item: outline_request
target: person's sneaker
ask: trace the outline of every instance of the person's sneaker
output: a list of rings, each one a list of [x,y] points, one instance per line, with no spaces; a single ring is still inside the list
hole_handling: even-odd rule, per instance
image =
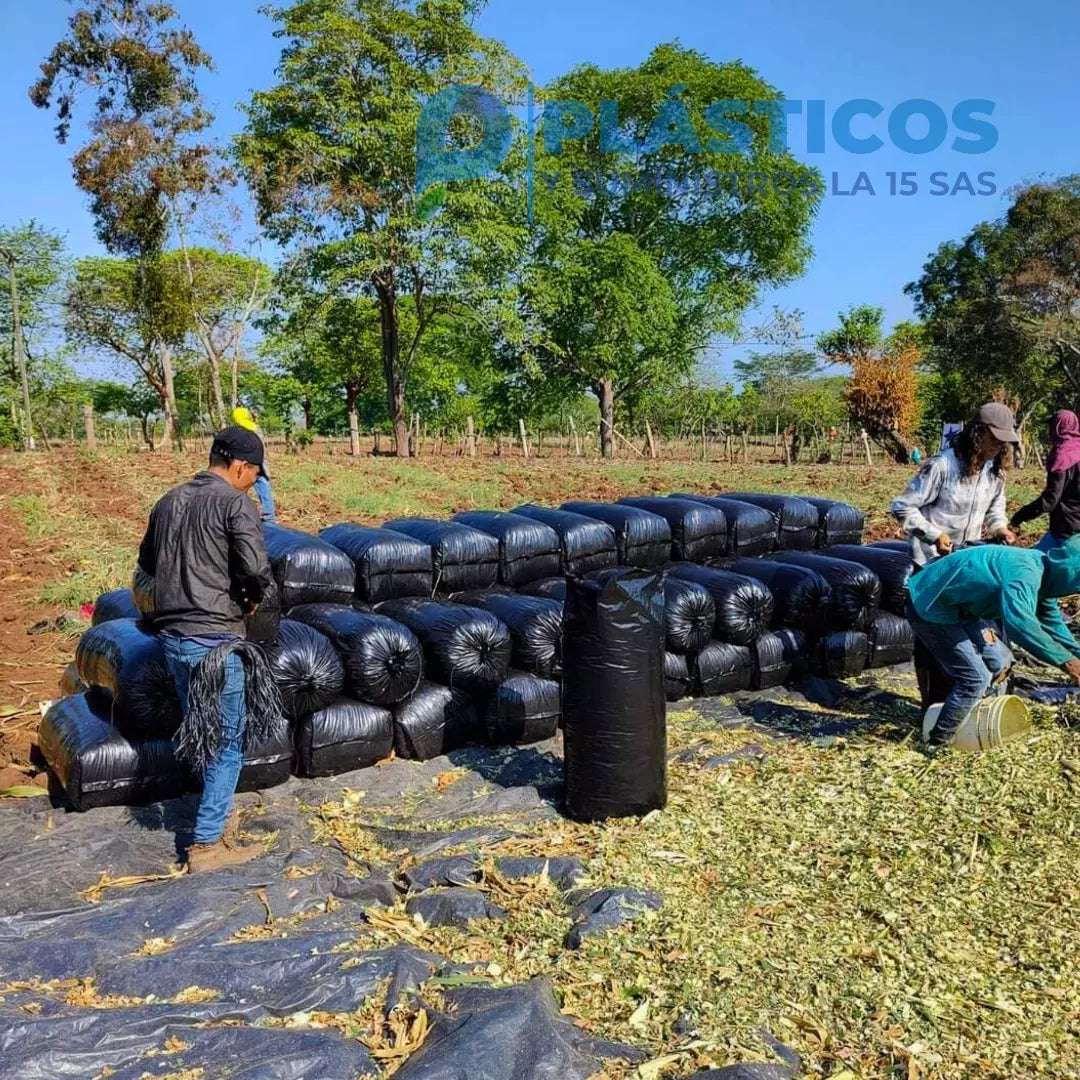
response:
[[[257,858],[265,853],[265,848],[261,845],[239,845],[229,842],[224,837],[211,844],[193,844],[188,850],[187,866],[190,873],[200,873],[216,871],[244,864]]]

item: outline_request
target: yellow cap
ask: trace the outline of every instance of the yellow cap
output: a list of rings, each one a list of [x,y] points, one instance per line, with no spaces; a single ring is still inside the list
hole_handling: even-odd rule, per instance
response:
[[[236,407],[232,413],[232,419],[235,424],[251,431],[257,431],[257,426],[249,410],[245,407]]]

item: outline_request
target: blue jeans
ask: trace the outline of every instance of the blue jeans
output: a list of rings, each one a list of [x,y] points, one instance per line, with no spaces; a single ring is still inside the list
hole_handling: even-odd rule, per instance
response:
[[[261,520],[265,522],[276,523],[276,510],[269,479],[259,476],[256,480],[254,488],[261,510]]]
[[[205,775],[202,795],[196,816],[193,843],[210,844],[220,839],[223,834],[243,760],[243,747],[246,724],[245,678],[243,665],[238,656],[232,655],[227,659],[221,702],[223,727],[221,748],[216,758],[209,763]],[[193,639],[164,634],[161,638],[169,670],[172,676],[185,714],[187,710],[190,678],[202,658],[211,650],[209,646]]]
[[[952,689],[945,699],[939,718],[931,736],[931,742],[947,743],[971,713],[990,692],[1001,675],[1011,667],[1014,661],[1011,651],[989,623],[980,621],[952,624],[931,623],[919,618],[910,602],[906,613],[917,637],[953,682]],[[987,631],[994,641],[986,641]]]
[[[1065,541],[1057,539],[1049,530],[1046,533],[1035,547],[1036,550],[1047,553],[1062,545]]]

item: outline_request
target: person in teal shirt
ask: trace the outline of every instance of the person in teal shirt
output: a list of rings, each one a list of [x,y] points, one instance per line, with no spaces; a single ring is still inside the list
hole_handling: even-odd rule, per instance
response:
[[[953,680],[953,688],[945,700],[937,723],[930,735],[930,743],[946,745],[995,683],[1003,677],[1012,658],[1004,659],[1000,643],[989,641],[984,631],[986,621],[998,621],[1011,644],[1019,646],[1044,663],[1061,667],[1080,687],[1080,644],[1067,628],[1056,599],[1080,593],[1080,535],[1048,553],[991,545],[962,549],[929,564],[910,580],[908,615],[917,636]]]

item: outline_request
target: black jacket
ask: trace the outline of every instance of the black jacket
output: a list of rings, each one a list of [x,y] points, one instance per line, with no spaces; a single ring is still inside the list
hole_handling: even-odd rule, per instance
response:
[[[1049,530],[1058,540],[1065,540],[1080,532],[1080,463],[1066,470],[1048,473],[1046,488],[1038,498],[1018,511],[1013,517],[1011,524],[1017,526],[1049,513]]]
[[[257,603],[271,580],[271,571],[255,503],[225,480],[209,472],[201,472],[190,481],[169,491],[153,508],[139,554],[139,566],[155,579],[153,629],[185,636],[226,633],[244,636],[243,612],[238,600],[241,593]]]

